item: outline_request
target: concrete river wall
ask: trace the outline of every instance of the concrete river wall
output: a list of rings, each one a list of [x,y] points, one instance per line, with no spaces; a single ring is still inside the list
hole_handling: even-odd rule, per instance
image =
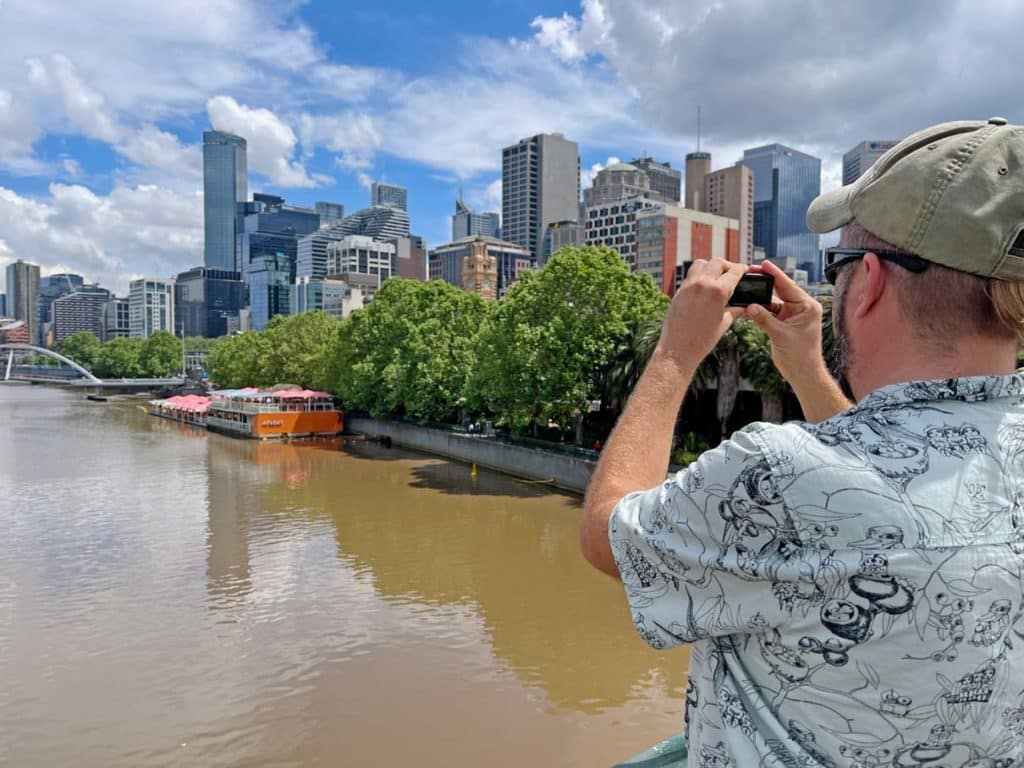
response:
[[[394,444],[499,471],[516,477],[537,481],[545,481],[559,488],[581,494],[584,492],[595,467],[595,462],[542,449],[512,445],[484,437],[460,434],[406,423],[380,421],[369,418],[351,417],[346,419],[346,430],[376,438],[390,437]]]

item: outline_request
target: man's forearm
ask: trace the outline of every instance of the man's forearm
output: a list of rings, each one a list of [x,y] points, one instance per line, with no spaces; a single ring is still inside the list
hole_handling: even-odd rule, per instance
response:
[[[839,385],[823,365],[812,374],[799,380],[790,382],[799,401],[806,421],[812,423],[824,421],[851,407],[853,405],[843,393]]]
[[[616,503],[629,492],[651,488],[664,481],[669,462],[676,418],[683,399],[692,380],[696,364],[675,360],[656,349],[636,386],[604,449],[588,488],[584,504],[584,520],[581,528],[582,548],[588,560],[596,567],[614,577],[618,577],[607,534],[608,521]]]

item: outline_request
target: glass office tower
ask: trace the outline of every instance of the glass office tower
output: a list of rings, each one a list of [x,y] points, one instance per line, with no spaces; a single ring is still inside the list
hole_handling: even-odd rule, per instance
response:
[[[204,191],[204,265],[208,268],[227,271],[235,271],[235,249],[237,236],[243,232],[242,219],[247,193],[247,144],[244,138],[220,131],[212,130],[203,133]]]
[[[185,335],[212,338],[227,335],[230,318],[237,317],[245,302],[245,286],[239,273],[197,267],[178,274],[175,283],[175,306],[176,330],[183,331]]]
[[[770,259],[793,257],[798,265],[817,262],[819,246],[819,236],[806,228],[805,218],[808,205],[821,193],[821,160],[778,143],[766,146],[745,150],[743,158],[738,164],[749,167],[754,173],[754,246],[764,247],[766,257]]]

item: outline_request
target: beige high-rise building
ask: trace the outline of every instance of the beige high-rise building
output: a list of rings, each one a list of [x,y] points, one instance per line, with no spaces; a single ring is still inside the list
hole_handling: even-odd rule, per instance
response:
[[[701,210],[739,221],[739,235],[740,239],[739,258],[740,263],[751,264],[754,259],[753,226],[754,206],[754,175],[752,170],[745,166],[736,165],[706,174],[704,178],[704,190]]]
[[[685,180],[684,207],[700,211],[705,210],[703,198],[705,189],[704,179],[711,169],[711,154],[706,152],[694,152],[687,155],[685,159]]]

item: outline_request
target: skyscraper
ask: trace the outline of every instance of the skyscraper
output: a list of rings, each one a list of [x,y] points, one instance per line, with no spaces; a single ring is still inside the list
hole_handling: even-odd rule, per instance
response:
[[[204,265],[209,268],[230,271],[235,269],[236,237],[243,232],[242,221],[247,193],[247,144],[244,138],[222,131],[212,130],[203,133],[204,189]]]
[[[628,198],[641,196],[653,200],[650,179],[646,172],[631,164],[615,163],[599,171],[595,176],[591,187],[583,191],[583,206],[588,207],[593,205],[617,202]]]
[[[651,190],[649,196],[656,200],[678,204],[681,200],[681,174],[680,170],[672,168],[670,163],[657,162],[647,155],[630,161],[630,164],[645,172],[649,176]]]
[[[41,345],[47,346],[54,342],[53,335],[53,324],[52,305],[56,299],[70,294],[84,286],[84,278],[80,275],[72,273],[59,273],[40,278],[37,296],[36,312],[37,322],[36,327],[38,340]]]
[[[37,298],[39,289],[40,273],[39,266],[20,259],[6,267],[6,283],[7,311],[10,317],[23,321],[28,328],[29,337],[32,342],[38,344],[40,340],[38,335]]]
[[[176,329],[188,336],[214,338],[228,334],[229,318],[236,318],[244,303],[245,287],[238,272],[230,272],[200,267],[195,268],[178,274],[174,286]]]
[[[361,209],[343,219],[336,227],[346,234],[362,235],[382,240],[398,237],[407,237],[410,233],[410,226],[408,214],[405,210],[394,206],[376,205],[368,208]]]
[[[896,145],[897,141],[877,140],[861,142],[843,156],[843,175],[842,182],[844,186],[851,184],[865,172],[887,151]]]
[[[112,296],[105,306],[102,341],[106,342],[114,338],[128,337],[130,333],[130,307],[128,298],[114,297]]]
[[[176,332],[174,313],[174,280],[143,278],[129,282],[129,336],[136,338],[148,338],[158,331],[164,330],[172,333]]]
[[[820,194],[821,160],[778,143],[746,150],[740,163],[754,171],[754,244],[765,249],[766,258],[771,259],[793,257],[800,269],[808,269],[805,264],[813,266],[818,260],[818,235],[809,231],[805,223],[805,215],[810,202]]]
[[[745,165],[734,165],[706,174],[704,181],[703,211],[739,221],[739,244],[738,257],[739,263],[753,264],[754,173]]]
[[[110,299],[110,292],[96,285],[86,285],[73,292],[55,299],[52,304],[53,342],[58,344],[80,331],[88,331],[101,340],[104,332],[104,317],[107,305]]]
[[[685,161],[686,175],[685,198],[684,204],[686,208],[700,211],[704,210],[705,177],[711,172],[711,153],[697,151],[687,155]]]
[[[407,200],[407,189],[401,186],[379,182],[373,182],[371,186],[371,206],[386,206],[400,209],[404,211],[408,211]]]
[[[579,213],[580,185],[580,170],[578,145],[559,134],[539,134],[502,149],[502,239],[529,249],[535,262],[540,258],[543,238],[548,225],[555,222],[578,219]]]
[[[339,203],[334,203],[322,201],[317,201],[314,206],[315,212],[319,215],[321,227],[329,226],[339,222],[344,218],[344,205]]]
[[[455,213],[452,218],[452,241],[465,237],[479,235],[497,238],[500,230],[500,221],[499,214],[495,212],[475,213],[460,197],[456,200]]]

